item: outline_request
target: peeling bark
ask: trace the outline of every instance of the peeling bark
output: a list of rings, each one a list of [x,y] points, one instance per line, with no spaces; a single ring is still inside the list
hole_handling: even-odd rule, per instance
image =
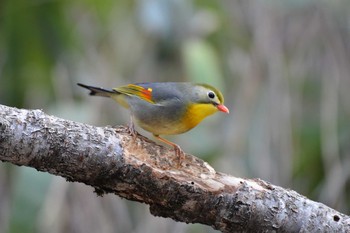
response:
[[[21,110],[0,105],[0,160],[21,166],[33,167],[40,171],[46,172],[64,177],[69,181],[81,182],[94,187],[98,194],[113,193],[124,198],[148,204],[153,215],[172,218],[177,221],[189,223],[200,223],[208,225],[223,232],[350,232],[350,218],[320,203],[312,201],[294,191],[275,186],[259,179],[243,179],[217,172],[205,162],[191,155],[186,155],[180,164],[172,149],[160,146],[140,135],[134,140],[128,133],[126,127],[111,128],[107,127],[103,128],[70,121],[47,115],[39,110]]]

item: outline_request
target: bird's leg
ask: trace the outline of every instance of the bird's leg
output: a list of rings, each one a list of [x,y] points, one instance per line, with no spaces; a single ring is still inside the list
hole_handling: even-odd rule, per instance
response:
[[[181,162],[184,158],[185,153],[183,151],[178,145],[161,137],[158,135],[154,135],[154,137],[163,142],[169,145],[174,147],[174,150],[177,157],[178,155],[179,163],[180,165],[181,163]]]
[[[130,115],[130,121],[128,125],[128,130],[130,134],[133,138],[134,142],[136,139],[137,135],[137,131],[135,130],[135,126],[133,120],[133,115]]]

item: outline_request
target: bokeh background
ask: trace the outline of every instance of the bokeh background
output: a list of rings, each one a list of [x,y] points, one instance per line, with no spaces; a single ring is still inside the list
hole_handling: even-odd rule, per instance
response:
[[[208,162],[218,171],[241,177],[260,178],[283,187],[293,189],[311,199],[322,202],[346,214],[350,211],[350,1],[344,0],[325,1],[319,0],[222,0],[218,1],[204,0],[90,0],[86,1],[42,0],[2,0],[0,4],[0,103],[21,108],[38,109],[63,118],[99,126],[127,124],[129,120],[127,112],[111,100],[88,96],[87,91],[76,86],[77,82],[106,87],[112,87],[129,83],[151,81],[185,81],[210,83],[222,90],[225,96],[225,102],[232,112],[228,115],[218,114],[205,120],[199,127],[185,134],[167,138],[179,144],[187,152],[200,157]],[[113,195],[97,197],[92,188],[28,168],[0,163],[0,232],[7,233],[27,232],[122,233],[172,232],[181,233],[217,232],[209,227],[196,224],[177,223],[169,219],[152,217],[146,205],[131,202]]]

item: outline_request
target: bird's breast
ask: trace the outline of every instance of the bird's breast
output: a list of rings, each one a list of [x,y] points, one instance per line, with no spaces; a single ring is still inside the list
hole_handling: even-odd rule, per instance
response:
[[[135,123],[145,130],[150,132],[156,135],[160,135],[179,134],[187,131],[188,130],[186,125],[183,125],[181,120],[183,117],[185,109],[181,101],[173,100],[175,101],[168,102],[164,104],[154,104],[148,103],[144,101],[131,101],[129,104],[131,113],[135,119]]]
[[[199,124],[204,118],[217,112],[217,108],[214,106],[215,105],[202,103],[203,104],[191,104],[188,106],[182,119],[182,124],[185,125],[188,130],[192,129],[193,128]]]

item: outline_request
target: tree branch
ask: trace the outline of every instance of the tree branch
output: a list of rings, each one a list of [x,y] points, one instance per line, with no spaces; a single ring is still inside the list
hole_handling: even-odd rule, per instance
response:
[[[258,179],[246,179],[238,178],[217,172],[205,162],[191,155],[186,155],[180,165],[172,150],[158,145],[144,137],[139,136],[134,140],[128,133],[126,127],[111,128],[107,127],[101,128],[70,121],[47,115],[39,110],[21,110],[0,105],[0,161],[32,167],[38,170],[65,177],[69,181],[81,182],[94,187],[98,194],[114,193],[127,199],[149,204],[151,213],[156,216],[168,217],[178,221],[189,223],[200,223],[208,225],[223,232],[350,232],[350,218],[322,204],[310,200],[291,190],[287,190]]]

